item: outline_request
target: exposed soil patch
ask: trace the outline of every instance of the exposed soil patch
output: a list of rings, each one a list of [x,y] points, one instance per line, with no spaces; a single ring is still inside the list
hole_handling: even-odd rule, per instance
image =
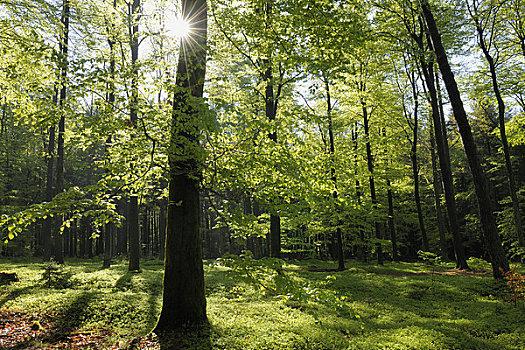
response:
[[[27,314],[19,311],[6,309],[0,309],[0,350],[9,349],[112,349],[160,349],[159,343],[148,337],[143,337],[128,341],[112,341],[111,332],[105,329],[96,329],[68,330],[57,327],[55,321],[57,315]]]

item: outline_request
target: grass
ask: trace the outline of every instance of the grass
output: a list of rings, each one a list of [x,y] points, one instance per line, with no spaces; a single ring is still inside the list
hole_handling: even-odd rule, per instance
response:
[[[342,272],[329,272],[335,265],[329,262],[308,260],[288,262],[284,269],[297,286],[308,287],[311,293],[324,293],[334,298],[316,301],[314,297],[309,299],[279,298],[242,280],[228,268],[216,265],[212,260],[205,263],[208,311],[211,328],[195,337],[186,335],[179,348],[227,349],[525,349],[525,307],[523,301],[509,302],[505,284],[479,275],[448,275],[439,273],[450,266],[432,267],[424,264],[410,263],[388,263],[381,267],[366,263],[348,262],[348,269]],[[71,331],[105,329],[110,331],[100,348],[127,346],[130,340],[148,333],[153,327],[161,305],[162,265],[160,261],[142,261],[142,273],[128,273],[126,261],[117,261],[110,269],[101,269],[102,261],[72,260],[67,262],[64,280],[49,288],[41,278],[46,266],[36,260],[11,261],[0,259],[0,272],[17,272],[20,282],[0,286],[0,309],[18,310],[28,314],[48,314],[64,329]],[[40,347],[46,347],[45,340],[41,340]],[[330,300],[343,303],[344,308]]]

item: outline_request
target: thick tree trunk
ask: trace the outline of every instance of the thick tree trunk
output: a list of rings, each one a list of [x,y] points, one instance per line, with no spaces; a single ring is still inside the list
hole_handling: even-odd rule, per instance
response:
[[[165,271],[163,285],[163,306],[155,330],[158,334],[190,324],[199,325],[207,323],[203,265],[202,260],[202,239],[200,231],[200,208],[199,181],[201,169],[200,148],[198,139],[199,133],[199,116],[192,103],[190,97],[202,98],[205,75],[207,35],[207,0],[183,0],[182,7],[183,18],[191,22],[192,30],[191,37],[182,40],[178,63],[173,106],[171,138],[169,152],[170,174],[167,234],[166,243]]]
[[[419,0],[428,30],[432,41],[433,49],[436,54],[441,73],[447,89],[454,113],[454,115],[459,131],[472,175],[478,201],[481,223],[486,245],[490,255],[493,271],[494,278],[502,278],[504,273],[509,270],[509,265],[504,251],[502,247],[496,224],[495,218],[492,209],[492,205],[489,195],[488,183],[478,158],[477,151],[465,110],[463,105],[458,87],[448,61],[435,20],[427,0]]]

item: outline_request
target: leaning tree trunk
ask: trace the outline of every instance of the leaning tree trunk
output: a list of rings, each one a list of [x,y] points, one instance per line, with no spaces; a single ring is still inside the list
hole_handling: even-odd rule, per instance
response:
[[[463,246],[463,241],[459,227],[456,208],[455,193],[451,168],[450,159],[447,155],[446,144],[444,139],[446,135],[442,129],[444,126],[441,121],[432,65],[425,62],[424,59],[420,59],[420,63],[424,76],[430,99],[433,124],[434,124],[434,133],[444,188],[446,205],[453,242],[456,263],[456,267],[460,269],[469,269]]]
[[[469,269],[463,246],[463,241],[459,227],[457,216],[454,187],[449,154],[446,133],[440,116],[438,98],[434,81],[433,67],[433,63],[428,64],[423,55],[426,51],[424,43],[424,35],[422,27],[420,34],[411,34],[412,38],[416,43],[420,51],[419,63],[423,73],[425,84],[428,89],[428,93],[431,106],[432,118],[434,126],[434,133],[445,194],[445,199],[455,255],[456,267],[460,269]]]
[[[479,208],[481,223],[486,245],[490,255],[493,271],[494,278],[503,278],[504,273],[509,270],[509,265],[504,251],[502,247],[494,215],[492,209],[492,203],[489,197],[489,192],[488,183],[480,163],[471,130],[455,78],[448,61],[435,20],[427,0],[419,0],[428,30],[431,38],[432,44],[451,103],[456,121],[472,175]]]
[[[203,265],[202,260],[202,239],[200,231],[200,207],[199,184],[202,156],[198,138],[200,131],[198,110],[193,104],[194,98],[202,98],[205,75],[207,35],[207,0],[183,0],[182,5],[183,18],[190,22],[192,27],[191,37],[182,40],[180,49],[173,103],[171,138],[169,150],[170,173],[168,215],[165,258],[165,269],[163,285],[163,306],[155,330],[158,334],[190,324],[198,325],[207,323]]]
[[[478,38],[480,47],[489,65],[490,74],[494,92],[496,97],[498,108],[498,118],[501,142],[503,150],[507,176],[508,185],[513,208],[513,212],[516,235],[521,246],[525,248],[525,239],[523,231],[520,210],[519,201],[517,196],[515,180],[510,156],[510,152],[506,134],[505,119],[505,105],[500,90],[497,78],[496,65],[494,59],[489,51],[485,42],[483,28],[476,16],[475,19],[476,29],[478,33]]]

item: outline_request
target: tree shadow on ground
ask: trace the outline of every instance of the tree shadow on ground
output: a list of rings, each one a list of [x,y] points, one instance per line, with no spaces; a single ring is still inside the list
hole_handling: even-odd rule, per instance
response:
[[[53,324],[45,334],[36,338],[31,338],[12,347],[12,349],[25,349],[34,345],[35,342],[39,342],[44,344],[55,345],[60,343],[67,342],[68,337],[71,333],[79,328],[86,316],[90,311],[89,304],[96,294],[95,292],[87,291],[79,294],[68,306],[58,313],[56,318],[53,319]]]
[[[212,350],[212,327],[209,325],[201,325],[199,326],[187,326],[173,331],[155,334],[161,350],[180,350],[184,349],[191,350]]]
[[[17,288],[8,293],[6,296],[1,299],[0,300],[0,308],[8,302],[14,300],[20,296],[24,294],[27,294],[31,292],[37,286],[25,286],[27,287]]]

